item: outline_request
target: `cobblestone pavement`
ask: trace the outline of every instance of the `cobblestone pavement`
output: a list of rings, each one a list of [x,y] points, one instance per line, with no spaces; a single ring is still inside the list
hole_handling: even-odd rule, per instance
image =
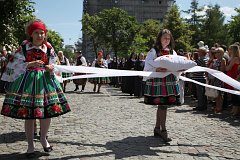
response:
[[[85,93],[73,92],[74,88],[73,82],[68,85],[66,96],[71,106],[72,111],[58,118],[53,118],[49,133],[49,141],[54,150],[48,154],[43,152],[43,150],[38,139],[35,140],[35,144],[37,156],[36,159],[49,159],[53,160],[60,159],[70,159],[74,160],[81,159],[91,159],[95,160],[102,159],[106,160],[117,159],[158,159],[175,160],[210,159],[214,160],[221,159],[240,159],[240,132],[239,128],[240,124],[239,119],[234,119],[225,114],[219,115],[204,113],[198,113],[191,110],[195,102],[191,102],[187,99],[187,105],[179,106],[170,108],[168,112],[167,125],[170,137],[174,140],[168,145],[164,144],[161,139],[153,137],[153,129],[155,122],[155,117],[156,107],[144,104],[143,99],[135,98],[123,93],[118,89],[107,86],[103,86],[99,94],[92,92],[93,85],[87,83]],[[27,146],[24,133],[24,121],[1,116],[0,117],[0,160],[8,159],[9,160],[25,159],[25,153]]]

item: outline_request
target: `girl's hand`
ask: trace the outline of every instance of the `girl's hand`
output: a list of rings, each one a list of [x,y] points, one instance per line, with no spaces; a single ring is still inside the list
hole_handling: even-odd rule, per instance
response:
[[[41,67],[39,66],[44,65],[44,62],[40,60],[36,60],[36,61],[29,62],[27,66],[27,68],[35,67],[33,68],[37,67]]]
[[[51,72],[54,70],[54,66],[50,64],[51,65],[45,65],[45,67],[46,71]]]
[[[162,68],[160,67],[156,69],[156,72],[166,72],[168,70],[166,68]]]

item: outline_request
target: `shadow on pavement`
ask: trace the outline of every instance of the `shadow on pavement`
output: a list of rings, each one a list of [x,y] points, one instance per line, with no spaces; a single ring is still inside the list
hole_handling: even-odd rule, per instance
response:
[[[26,140],[25,133],[26,132],[13,132],[9,133],[5,133],[0,135],[0,143],[14,143],[18,141],[22,141]]]
[[[32,160],[36,159],[36,160],[43,156],[49,156],[49,154],[40,152],[39,151],[35,151],[36,156],[33,158],[27,158],[25,153],[20,153],[4,154],[0,154],[0,159],[3,160],[19,160],[34,159]]]
[[[233,126],[240,126],[240,118],[238,117],[234,117],[229,114],[229,111],[223,111],[223,113],[217,114],[216,114],[212,111],[193,111],[193,108],[192,107],[196,106],[197,100],[195,103],[195,101],[193,102],[191,98],[187,97],[185,97],[185,101],[184,105],[193,106],[188,108],[190,109],[176,109],[175,113],[184,113],[189,112],[193,114],[200,114],[204,115],[204,117],[213,119],[214,118],[218,119],[222,121],[224,121],[228,123]],[[209,103],[208,105],[210,105]]]
[[[65,94],[100,94],[102,93],[98,93],[91,91],[93,92],[88,92],[74,91],[66,91]]]
[[[240,118],[234,117],[230,115],[225,113],[223,114],[217,114],[211,113],[207,115],[207,118],[217,118],[221,120],[222,121],[228,122],[230,125],[235,126],[240,126]]]
[[[198,156],[198,155],[191,153],[182,153],[175,151],[171,151],[171,145],[172,146],[177,146],[190,147],[188,146],[195,147],[202,147],[205,145],[195,145],[197,146],[182,144],[184,145],[178,144],[180,145],[172,145],[164,143],[161,139],[156,138],[152,136],[145,137],[143,136],[139,136],[137,137],[128,137],[118,141],[114,141],[108,142],[105,145],[101,144],[87,144],[75,142],[56,142],[51,141],[54,143],[60,143],[89,147],[87,146],[94,147],[103,147],[107,149],[108,151],[102,153],[90,154],[71,156],[61,157],[63,160],[79,158],[79,159],[99,157],[102,156],[114,155],[115,159],[119,159],[128,158],[135,156],[157,156],[162,153],[179,154],[187,154],[191,156]],[[166,149],[168,150],[160,149],[160,148],[164,146],[169,146],[170,148]],[[60,158],[55,158],[57,159],[53,159],[51,160],[56,160]]]

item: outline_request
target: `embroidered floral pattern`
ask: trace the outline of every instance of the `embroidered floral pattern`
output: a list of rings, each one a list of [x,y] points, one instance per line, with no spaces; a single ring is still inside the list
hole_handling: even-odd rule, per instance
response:
[[[2,113],[5,115],[9,115],[11,111],[11,107],[10,106],[6,104],[6,105],[3,106]]]
[[[29,112],[27,108],[19,108],[17,114],[17,116],[22,117],[27,117],[29,114]]]
[[[43,61],[45,64],[48,64],[48,59],[47,54],[42,51],[39,49],[40,50],[34,49],[33,50],[27,51],[26,58],[26,62],[29,62],[39,60]]]
[[[180,100],[179,96],[175,97],[177,96],[160,97],[156,97],[146,96],[145,94],[144,99],[144,103],[154,105],[176,105],[180,104]]]
[[[175,96],[172,96],[168,97],[169,104],[170,103],[175,103],[176,101],[176,97]]]
[[[156,98],[153,100],[153,103],[159,105],[161,101],[160,97]]]
[[[40,108],[36,108],[35,110],[34,108],[34,117],[39,118],[41,118],[43,115],[43,113],[41,109]]]
[[[56,105],[53,105],[51,109],[52,111],[52,112],[56,113],[60,113],[61,111],[61,109],[59,105],[58,104],[54,104]]]

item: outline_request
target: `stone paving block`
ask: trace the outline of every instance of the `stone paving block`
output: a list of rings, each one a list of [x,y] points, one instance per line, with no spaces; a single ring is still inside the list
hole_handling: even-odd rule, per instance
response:
[[[71,92],[75,87],[71,82],[68,87],[66,95],[73,111],[58,118],[53,118],[48,135],[50,144],[53,145],[54,150],[48,155],[45,154],[37,138],[35,142],[36,150],[38,155],[37,159],[48,159],[52,160],[63,159],[77,159],[97,160],[101,159],[105,160],[120,159],[147,159],[152,160],[157,159],[172,160],[184,159],[188,160],[197,159],[240,159],[240,133],[238,121],[229,119],[223,115],[215,115],[208,112],[204,113],[197,113],[192,110],[192,106],[197,102],[192,102],[188,99],[185,100],[187,105],[173,107],[168,110],[167,127],[169,134],[173,140],[169,145],[165,145],[161,139],[153,137],[153,130],[155,122],[156,111],[157,107],[143,104],[143,98],[135,98],[123,93],[117,89],[107,86],[103,86],[101,94],[92,94],[92,85],[88,83],[86,89],[86,93]],[[27,148],[27,144],[24,133],[24,121],[0,116],[0,160],[10,157],[14,160],[22,159]],[[0,102],[4,99],[0,97]]]

